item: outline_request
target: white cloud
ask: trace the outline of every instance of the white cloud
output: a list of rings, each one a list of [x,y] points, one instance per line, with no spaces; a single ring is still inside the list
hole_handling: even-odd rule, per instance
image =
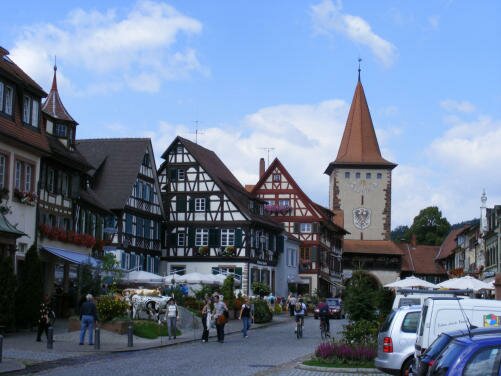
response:
[[[311,7],[312,11],[312,17],[315,30],[320,33],[330,35],[334,32],[341,33],[349,39],[357,43],[368,47],[379,61],[385,66],[388,67],[392,65],[396,59],[397,55],[397,49],[392,43],[384,39],[375,33],[368,22],[361,17],[342,13],[342,5],[341,0],[338,0],[335,4],[330,0],[323,0],[322,2]]]
[[[11,50],[12,59],[36,79],[46,83],[51,72],[46,68],[52,65],[54,55],[67,66],[72,66],[91,74],[95,82],[91,82],[88,88],[78,90],[85,92],[94,92],[96,85],[102,90],[119,90],[125,85],[135,90],[152,92],[158,91],[163,81],[183,78],[195,71],[204,71],[193,49],[180,46],[180,35],[196,35],[202,32],[202,24],[195,19],[185,16],[166,3],[141,0],[126,14],[121,14],[119,9],[110,9],[104,12],[75,9],[61,22],[57,24],[46,23],[27,26]]]
[[[432,15],[428,17],[428,23],[429,27],[433,30],[437,30],[439,27],[440,16],[436,15]]]
[[[448,99],[440,102],[440,106],[447,111],[451,112],[455,112],[470,113],[475,111],[475,106],[471,103],[467,101],[459,101]]]

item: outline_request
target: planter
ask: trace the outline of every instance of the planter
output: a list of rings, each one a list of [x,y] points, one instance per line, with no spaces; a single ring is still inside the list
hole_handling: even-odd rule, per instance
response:
[[[120,334],[127,334],[128,321],[122,321],[106,322],[98,322],[98,326],[101,330],[105,330]],[[68,321],[68,332],[75,331],[79,331],[81,325],[79,320],[71,317]]]

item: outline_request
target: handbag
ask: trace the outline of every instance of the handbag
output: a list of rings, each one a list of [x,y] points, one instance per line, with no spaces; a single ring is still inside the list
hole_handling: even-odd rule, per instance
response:
[[[229,313],[227,309],[226,308],[223,312],[223,314],[226,320],[230,319],[229,318]]]
[[[224,325],[227,321],[227,319],[224,314],[219,316],[218,316],[216,321],[218,325]]]

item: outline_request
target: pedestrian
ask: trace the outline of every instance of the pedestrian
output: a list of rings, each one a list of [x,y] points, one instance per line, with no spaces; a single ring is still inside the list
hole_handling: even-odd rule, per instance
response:
[[[202,309],[202,321],[203,329],[202,338],[202,342],[208,342],[209,333],[209,329],[211,321],[211,311],[212,313],[211,301],[209,298],[205,298],[205,303]]]
[[[292,294],[290,294],[288,300],[288,305],[290,317],[294,317],[294,309],[296,302],[297,301],[295,296]]]
[[[52,312],[50,305],[50,301],[49,296],[45,294],[40,305],[39,312],[39,316],[37,328],[37,334],[36,341],[41,343],[41,336],[44,331],[47,339],[48,339],[48,329],[50,325],[50,316]]]
[[[223,343],[224,341],[224,327],[227,321],[228,309],[225,303],[221,300],[219,295],[215,296],[214,310],[214,314],[216,326],[218,342]]]
[[[248,298],[245,298],[240,311],[239,318],[242,322],[242,330],[243,336],[244,338],[248,338],[247,332],[250,328],[251,324],[251,320],[253,320],[253,316],[251,312],[251,307],[250,307]]]
[[[97,309],[92,295],[87,293],[86,297],[86,301],[81,305],[80,312],[81,327],[80,332],[80,340],[79,345],[83,345],[85,336],[87,330],[89,330],[89,335],[88,344],[93,346],[93,336],[94,328],[98,320]]]
[[[176,324],[177,326],[177,320],[179,316],[178,308],[175,302],[174,298],[171,297],[169,300],[167,305],[166,316],[167,321],[168,329],[169,340],[173,338],[176,339],[177,331]]]

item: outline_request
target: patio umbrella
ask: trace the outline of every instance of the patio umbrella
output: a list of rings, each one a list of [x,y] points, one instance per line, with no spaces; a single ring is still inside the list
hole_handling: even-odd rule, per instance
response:
[[[430,288],[434,288],[438,287],[434,284],[422,279],[418,278],[414,276],[412,276],[384,285],[384,287],[391,288],[411,288],[418,287]]]
[[[223,285],[225,278],[226,280],[227,275],[221,274],[217,274],[215,275],[212,276],[221,284],[219,285]],[[234,285],[236,286],[240,286],[241,284],[240,280],[234,277]]]
[[[179,277],[180,283],[195,284],[214,284],[216,281],[211,274],[204,274],[197,272],[191,272],[193,273],[188,273]]]
[[[181,275],[179,275],[175,273],[163,277],[163,280],[166,285],[168,285],[172,284],[172,280],[174,280],[175,283],[184,283],[182,282],[183,276]]]
[[[124,282],[139,284],[163,284],[163,277],[156,274],[144,271],[138,270],[140,271],[134,271],[128,272],[122,280]]]
[[[492,285],[479,280],[470,276],[463,276],[465,277],[450,279],[445,281],[438,284],[437,287],[441,288],[452,289],[467,289],[477,291],[484,289],[489,290],[495,289]]]

